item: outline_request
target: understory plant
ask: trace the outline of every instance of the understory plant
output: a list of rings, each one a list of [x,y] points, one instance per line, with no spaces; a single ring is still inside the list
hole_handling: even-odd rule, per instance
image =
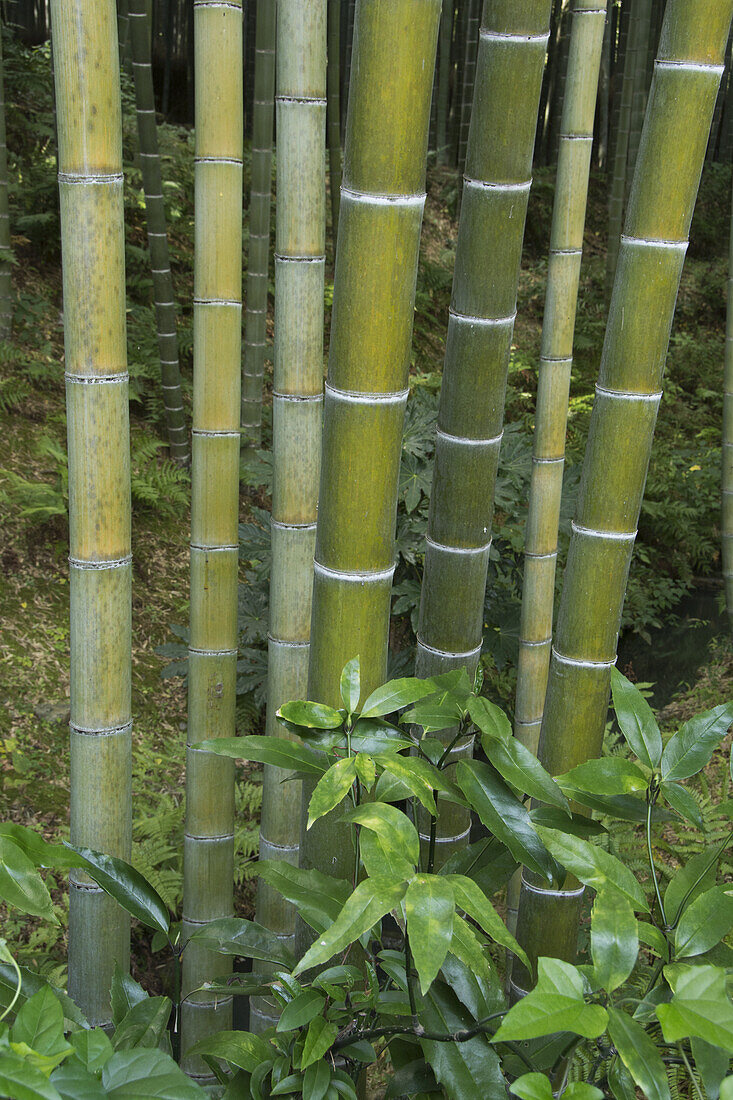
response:
[[[310,931],[310,947],[299,961],[270,929],[237,917],[213,920],[188,939],[210,950],[267,964],[269,972],[208,981],[203,988],[212,995],[269,997],[280,1015],[277,1025],[259,1034],[231,1030],[200,1039],[194,1050],[210,1065],[219,1082],[208,1094],[256,1100],[291,1095],[311,1100],[355,1098],[364,1067],[387,1052],[394,1071],[384,1095],[397,1097],[504,1098],[507,1090],[524,1100],[632,1098],[638,1093],[661,1100],[680,1095],[732,1098],[733,1004],[726,988],[733,952],[726,941],[733,927],[733,888],[715,877],[733,830],[718,845],[694,854],[662,888],[653,857],[657,837],[674,820],[691,830],[702,825],[698,803],[685,783],[706,766],[733,722],[733,703],[725,703],[689,720],[665,742],[646,699],[621,673],[613,672],[615,714],[630,753],[593,760],[553,779],[514,737],[508,719],[460,669],[428,679],[405,678],[387,682],[361,703],[359,660],[355,657],[342,670],[340,710],[307,700],[286,703],[277,716],[294,740],[255,735],[200,743],[199,748],[288,769],[293,782],[308,775],[315,782],[306,825],[332,813],[348,826],[358,868],[352,881],[276,861],[261,861],[258,874],[294,905]],[[91,1029],[67,995],[16,964],[4,941],[0,966],[0,1093],[25,1098],[202,1097],[207,1091],[184,1077],[171,1055],[177,1052],[181,986],[176,979],[173,997],[149,997],[130,976],[116,972],[111,989],[114,1030]],[[122,860],[85,849],[49,844],[17,824],[0,824],[0,897],[27,913],[55,919],[39,867],[79,867],[155,934],[154,947],[169,945],[178,975],[183,952],[163,900],[141,874]],[[520,863],[558,889],[575,880],[591,897],[589,951],[580,963],[561,958],[526,958],[491,901]],[[471,809],[476,824],[470,845],[441,865],[434,825],[442,799]],[[609,850],[613,829],[637,822],[648,851],[648,867],[639,878]],[[502,980],[504,949],[515,954],[532,975],[532,989],[516,1004],[506,1003]],[[449,728],[475,741],[474,758],[445,767],[450,748],[433,735]]]

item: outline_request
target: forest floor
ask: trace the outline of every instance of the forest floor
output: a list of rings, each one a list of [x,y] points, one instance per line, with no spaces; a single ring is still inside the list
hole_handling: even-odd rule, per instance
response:
[[[0,505],[3,509],[0,581],[0,684],[0,817],[39,829],[49,840],[68,837],[69,640],[62,306],[59,255],[30,224],[13,236],[17,301],[13,338],[0,346]],[[133,450],[133,764],[134,862],[156,885],[175,912],[180,904],[186,698],[184,679],[160,674],[170,660],[156,651],[175,640],[171,627],[188,622],[188,480],[167,460],[155,389],[155,335],[140,336],[142,324],[153,319],[146,284],[142,213],[134,172],[128,195],[128,268],[135,278],[129,322],[130,360],[134,364],[131,415]],[[665,622],[680,595],[704,575],[715,580],[719,571],[719,482],[729,169],[707,173],[680,296],[639,550],[642,569],[630,591],[631,627],[641,634]],[[457,226],[455,173],[434,169],[431,173],[419,280],[412,373],[414,388],[438,389]],[[528,433],[533,419],[553,185],[552,172],[539,170],[530,209],[507,403],[507,420]],[[570,463],[581,460],[605,320],[603,289],[605,255],[603,182],[593,181],[577,330],[568,447]],[[60,927],[19,919],[0,907],[0,923],[19,960],[63,982],[68,898],[63,875],[51,876]],[[670,731],[688,716],[733,697],[733,650],[725,638],[714,641],[692,681],[683,683],[660,717]],[[252,859],[256,855],[260,784],[256,767],[239,768],[237,909],[242,916],[253,915]],[[175,279],[181,308],[181,344],[187,403],[190,399],[191,194],[183,186],[172,215]],[[715,754],[697,789],[710,844],[723,827],[715,806],[731,796],[723,749]],[[137,928],[133,956],[134,974],[154,991],[166,986],[166,974],[150,951],[149,936]],[[666,832],[658,851],[668,874],[687,844],[685,829]],[[242,484],[241,522],[268,503],[266,489]],[[183,132],[171,128],[165,140],[176,164],[186,156]],[[508,695],[507,665],[491,666],[498,699]],[[258,709],[249,697],[242,712],[249,731],[261,728]],[[618,849],[633,854],[635,839],[631,827],[617,838]],[[619,751],[610,734],[609,751]]]

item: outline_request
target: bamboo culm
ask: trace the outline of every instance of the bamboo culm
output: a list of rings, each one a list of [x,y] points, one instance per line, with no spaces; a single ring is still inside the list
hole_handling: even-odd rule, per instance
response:
[[[59,184],[62,246],[69,487],[71,686],[70,757],[71,842],[129,860],[131,837],[131,556],[128,382],[126,355],[123,182],[117,22],[114,0],[98,0],[93,9],[82,1],[52,0],[53,42],[59,145]],[[93,1027],[111,1025],[110,988],[115,964],[128,973],[130,917],[80,870],[71,873],[69,907],[69,992]]]
[[[276,282],[274,387],[273,398],[273,454],[274,472],[271,532],[272,553],[268,657],[267,734],[287,736],[275,717],[278,708],[290,699],[305,698],[308,688],[308,667],[323,409],[323,337],[324,331],[326,79],[327,0],[278,0],[277,74],[278,191],[275,264]],[[286,770],[265,767],[259,857],[298,863],[301,825],[301,784],[290,781]],[[293,948],[295,940],[295,909],[274,890],[260,881],[257,899],[257,919]],[[272,1025],[280,1014],[275,1003],[260,997],[251,1001],[251,1025],[256,1031]],[[256,965],[257,973],[268,973],[265,965]]]
[[[7,157],[2,40],[0,36],[0,339],[7,339],[11,334],[13,315],[12,269],[8,191],[8,174]]]
[[[251,186],[249,216],[248,259],[241,411],[241,444],[244,451],[254,451],[261,443],[263,382],[267,343],[267,317],[270,239],[270,219],[272,184],[272,153],[274,106],[276,22],[277,0],[257,0],[252,148]]]
[[[450,99],[451,49],[454,9],[453,0],[443,0],[439,36],[437,79],[437,132],[436,136],[437,146],[437,159],[439,164],[447,164],[449,159],[449,148],[448,125]]]
[[[200,1060],[187,1058],[185,1050],[202,1037],[231,1025],[232,999],[211,996],[198,989],[204,981],[229,974],[232,960],[194,945],[184,947],[189,934],[212,919],[231,915],[233,906],[234,761],[189,746],[206,738],[234,737],[237,643],[238,506],[241,344],[242,184],[242,0],[196,0],[194,11],[196,88],[194,319],[194,377],[191,532],[191,595],[188,694],[188,736],[182,940],[184,944],[181,1037],[184,1069],[194,1078],[210,1080],[210,1068]]]
[[[626,175],[626,189],[628,193],[634,172],[645,112],[648,88],[647,78],[648,74],[648,62],[647,58],[651,37],[652,0],[639,0],[635,13],[637,22],[634,47],[634,68],[631,116],[629,129],[628,160]]]
[[[476,82],[468,145],[438,421],[430,511],[417,640],[417,675],[425,677],[462,666],[474,675],[481,651],[485,591],[490,550],[495,481],[503,426],[505,388],[516,309],[516,299],[540,93],[549,28],[551,2],[486,0],[478,48]],[[450,803],[442,808],[437,828],[436,865],[440,865],[469,837],[470,815],[466,809]],[[470,753],[470,741],[456,746],[452,760]],[[454,740],[454,729],[439,734],[447,742]],[[428,822],[422,821],[420,832],[429,833]]]
[[[346,661],[360,656],[362,698],[385,681],[400,454],[411,348],[418,252],[425,196],[427,132],[441,0],[358,0],[356,11],[327,384],[325,392],[323,457],[317,529],[308,697],[340,707],[340,673]],[[356,871],[348,833],[335,812],[319,820],[301,839],[301,864],[352,879]],[[304,782],[304,801],[310,795]]]
[[[464,60],[458,154],[458,169],[462,176],[465,167],[470,121],[473,100],[481,7],[481,0],[469,0],[469,6],[466,21],[465,56]]]
[[[327,122],[329,165],[329,175],[332,223],[332,238],[335,252],[338,229],[339,205],[341,174],[341,135],[340,112],[340,34],[341,0],[328,0],[327,59]]]
[[[627,165],[635,70],[634,64],[635,50],[634,40],[636,31],[636,20],[632,18],[629,23],[624,54],[623,75],[618,121],[615,135],[611,185],[609,197],[609,225],[606,262],[606,294],[609,299],[613,288],[618,257],[626,191]]]
[[[731,216],[729,260],[727,287],[726,340],[725,347],[724,378],[724,397],[722,467],[722,563],[729,627],[733,632],[733,206]]]
[[[539,747],[540,760],[553,776],[600,754],[607,712],[611,669],[614,664],[625,589],[648,466],[674,309],[733,9],[733,0],[668,0],[620,251],[561,599]],[[573,881],[551,891],[524,869],[516,935],[532,959],[553,953],[573,961],[582,891]],[[529,978],[516,961],[512,980],[514,996],[529,988]]]
[[[136,101],[138,140],[144,192],[148,243],[150,253],[165,417],[171,458],[182,466],[190,465],[190,446],[182,393],[176,326],[176,312],[169,256],[161,167],[158,145],[150,50],[150,39],[146,0],[128,0],[128,23]]]

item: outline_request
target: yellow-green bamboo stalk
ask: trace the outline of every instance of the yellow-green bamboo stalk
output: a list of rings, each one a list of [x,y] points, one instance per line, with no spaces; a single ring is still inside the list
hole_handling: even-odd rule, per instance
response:
[[[722,561],[729,626],[733,631],[733,209],[731,217],[728,280],[727,285],[727,302],[724,383],[723,444],[722,451]]]
[[[562,596],[540,740],[540,760],[556,776],[600,753],[626,584],[651,449],[671,325],[688,238],[733,9],[733,0],[669,0],[667,7],[621,245]],[[561,931],[561,941],[551,946],[572,961],[582,891],[569,882],[566,892],[549,889],[524,869],[517,937],[532,957],[549,954],[547,937]],[[528,988],[528,977],[515,962],[514,992],[516,996]]]
[[[341,0],[328,0],[328,29],[327,96],[327,119],[329,162],[329,175],[332,221],[332,236],[334,251],[338,233],[339,202],[341,177],[341,136],[340,113],[340,34]]]
[[[264,370],[267,342],[266,324],[268,299],[273,122],[274,110],[276,22],[277,0],[257,0],[253,115],[252,119],[251,178],[245,331],[242,385],[241,442],[243,450],[255,450],[261,443],[262,403]]]
[[[277,709],[290,699],[305,698],[308,688],[308,665],[322,426],[325,239],[326,42],[327,0],[278,0],[277,67],[278,196],[276,226],[276,289],[273,430],[274,485],[271,529],[272,551],[268,653],[267,733],[271,736],[285,735],[276,717]],[[283,859],[298,865],[300,838],[301,784],[288,781],[283,769],[265,767],[260,843],[260,858]],[[296,911],[269,885],[259,882],[256,919],[294,948]],[[276,1006],[260,998],[251,1003],[251,1023],[256,1030],[269,1026],[277,1017]]]
[[[640,0],[636,13],[637,25],[635,41],[632,104],[629,134],[627,178],[627,192],[629,189],[635,167],[645,111],[648,88],[648,54],[651,35],[652,0]]]
[[[613,287],[618,256],[626,193],[627,167],[635,71],[636,39],[638,31],[638,0],[634,0],[636,7],[632,7],[625,42],[623,69],[623,77],[617,128],[615,138],[611,185],[609,197],[609,228],[607,246],[606,273],[606,294],[609,299]]]
[[[473,101],[477,52],[481,10],[481,0],[469,0],[466,22],[465,51],[463,70],[458,156],[458,170],[463,173],[465,166],[470,120]]]
[[[241,346],[242,178],[242,0],[195,0],[196,140],[195,189],[194,376],[188,743],[234,735],[237,644],[238,493]],[[231,915],[233,899],[234,761],[189,747],[187,761],[183,920],[183,937],[212,919]],[[216,999],[198,991],[184,1002],[182,1016],[182,1046],[185,1068],[193,1077],[211,1077],[204,1062],[187,1060],[184,1053],[191,1044],[209,1033],[231,1025],[232,998]],[[232,961],[194,946],[184,952],[183,996],[206,981],[229,971]]]
[[[448,125],[450,94],[450,60],[454,10],[454,0],[442,0],[442,10],[439,35],[437,82],[437,159],[439,164],[447,164],[449,159],[449,148]]]
[[[69,478],[71,672],[71,842],[129,859],[131,836],[131,568],[129,432],[126,350],[122,151],[117,24],[114,0],[98,0],[93,9],[82,1],[52,0],[54,60],[59,144],[59,181],[62,245]],[[111,1023],[110,986],[115,962],[126,972],[129,966],[129,916],[84,873],[73,871],[70,884],[69,941],[69,991],[93,1026]]]
[[[491,541],[495,479],[502,433],[506,380],[516,309],[517,289],[540,92],[550,20],[551,1],[485,0],[479,43],[473,109],[470,126],[438,423],[432,493],[418,629],[417,675],[428,676],[462,666],[473,676],[481,653],[485,589]],[[469,811],[452,804],[442,807],[437,829],[436,864],[440,865],[462,843],[467,843],[470,826]],[[455,759],[470,752],[470,741],[456,747]],[[455,731],[445,731],[440,737],[452,742]],[[421,822],[421,832],[428,832],[428,822]]]
[[[161,167],[158,145],[150,48],[150,31],[146,0],[128,0],[128,23],[136,101],[136,110],[139,150],[145,199],[147,235],[151,261],[164,408],[171,458],[183,467],[190,464],[189,440],[183,403],[176,326],[176,312],[169,256]]]
[[[418,252],[424,202],[428,121],[441,0],[357,0],[338,239],[328,378],[326,383],[322,470],[317,531],[308,697],[340,707],[340,673],[347,660],[360,655],[363,698],[385,680],[399,466],[411,347]],[[332,821],[329,814],[303,835],[301,863],[340,875],[353,875],[353,854],[345,827]]]
[[[8,178],[4,86],[2,41],[0,36],[0,339],[7,339],[11,333],[13,314],[13,307],[10,229],[8,197]]]

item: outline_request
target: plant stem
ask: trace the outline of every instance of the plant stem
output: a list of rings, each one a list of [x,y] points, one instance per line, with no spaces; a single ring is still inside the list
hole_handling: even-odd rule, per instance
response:
[[[674,920],[670,926],[670,930],[675,929],[684,910],[685,905],[694,890],[707,873],[711,866],[716,863],[724,849],[726,849],[733,838],[733,830],[731,830],[726,837],[719,848],[713,855],[695,881],[690,887],[684,896],[680,904]]]
[[[694,1076],[692,1068],[683,1047],[679,1041],[676,1045],[679,1052],[683,1060],[696,1094],[698,1100],[704,1100],[704,1098],[697,1081]]]
[[[503,1017],[508,1010],[504,1010],[483,1018],[473,1028],[463,1029],[450,1033],[426,1032],[419,1023],[412,1027],[404,1026],[386,1026],[368,1029],[358,1032],[352,1032],[336,1040],[331,1049],[336,1051],[355,1042],[390,1035],[414,1035],[421,1039],[438,1042],[466,1042],[480,1034],[488,1032],[487,1025],[494,1020]],[[527,1059],[520,1054],[520,1058],[527,1064]],[[512,1046],[515,1053],[519,1052]]]
[[[419,1028],[419,1024],[417,1012],[414,985],[414,971],[412,954],[410,947],[409,936],[406,930],[405,935],[405,950],[406,976],[411,1013],[413,1021],[413,1029]]]
[[[651,834],[651,827],[652,813],[658,794],[658,789],[653,782],[647,793],[647,802],[648,804],[646,826],[646,839],[650,868],[654,884],[655,891],[664,930],[667,928],[667,920],[665,910],[660,891],[659,884],[653,858]]]

